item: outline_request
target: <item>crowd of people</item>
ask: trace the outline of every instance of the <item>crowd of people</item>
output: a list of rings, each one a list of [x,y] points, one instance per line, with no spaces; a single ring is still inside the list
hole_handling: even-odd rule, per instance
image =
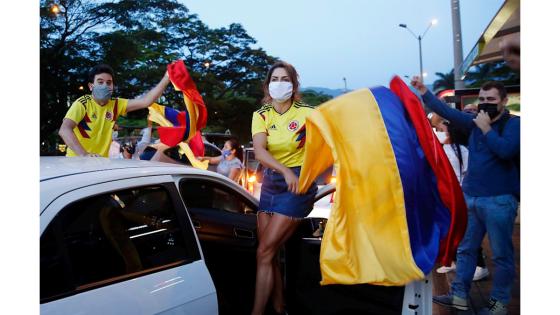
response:
[[[419,77],[414,77],[410,85],[420,93],[423,102],[432,112],[428,117],[434,129],[434,138],[438,139],[448,157],[463,191],[468,210],[468,221],[465,235],[458,248],[456,262],[451,266],[441,266],[437,272],[447,272],[456,268],[456,276],[448,295],[434,297],[434,302],[460,310],[469,310],[468,295],[472,282],[488,276],[481,249],[482,239],[488,234],[492,251],[491,260],[493,265],[492,288],[488,309],[491,314],[506,314],[515,273],[512,233],[517,212],[520,192],[519,168],[520,140],[520,118],[511,115],[505,107],[508,101],[506,89],[500,82],[490,81],[481,86],[477,104],[469,104],[461,110],[452,108],[433,95]],[[258,240],[255,296],[252,314],[263,314],[269,302],[275,312],[281,314],[285,313],[282,276],[278,258],[279,250],[296,229],[299,223],[312,209],[317,186],[313,185],[306,193],[298,193],[298,179],[303,161],[305,125],[306,118],[314,109],[302,101],[299,92],[298,72],[290,63],[280,61],[270,67],[263,85],[263,106],[253,113],[251,132],[256,159],[266,167],[264,175],[257,217],[258,227]],[[88,84],[91,94],[82,96],[73,103],[63,121],[59,133],[68,147],[67,156],[94,156],[130,159],[148,159],[174,163],[183,163],[179,149],[169,152],[170,148],[152,143],[152,127],[150,121],[142,133],[142,139],[133,145],[121,145],[117,140],[118,135],[116,121],[120,115],[147,107],[160,97],[170,81],[167,72],[158,85],[140,98],[131,100],[113,97],[114,72],[108,65],[99,65],[91,69]],[[243,150],[236,138],[225,141],[221,156],[198,156],[199,160],[217,164],[217,172],[238,182],[242,167]],[[520,67],[513,54],[519,51],[507,46],[507,59],[513,67]]]

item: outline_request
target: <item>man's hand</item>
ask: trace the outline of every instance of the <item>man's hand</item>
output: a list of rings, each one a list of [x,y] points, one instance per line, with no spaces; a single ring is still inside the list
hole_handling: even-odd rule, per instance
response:
[[[423,95],[427,92],[427,88],[426,87],[423,83],[419,76],[413,76],[411,83],[411,85],[421,93],[421,95]]]
[[[483,133],[484,134],[488,133],[491,129],[491,120],[489,116],[485,111],[481,110],[473,121],[477,126]]]

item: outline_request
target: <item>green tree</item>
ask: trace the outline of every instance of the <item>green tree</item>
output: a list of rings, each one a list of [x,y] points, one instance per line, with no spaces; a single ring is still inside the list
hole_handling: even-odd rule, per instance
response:
[[[89,45],[96,30],[109,20],[113,10],[113,4],[91,1],[67,0],[61,0],[58,5],[59,14],[52,13],[54,6],[52,2],[42,0],[40,4],[40,60],[40,126],[41,142],[48,142],[53,139],[53,132],[60,124],[72,100],[82,93],[88,87],[83,85],[82,77],[85,77],[85,71],[91,64],[91,49]]]
[[[438,92],[443,90],[452,89],[452,91],[455,87],[454,86],[454,71],[452,68],[451,71],[447,73],[436,72],[435,75],[439,78],[433,82],[433,88],[434,92]]]
[[[499,81],[507,85],[519,85],[520,81],[519,74],[512,70],[503,62],[490,62],[492,63],[487,63],[476,65],[472,70],[468,72],[465,78],[466,85],[471,88],[479,87],[485,82],[490,80],[494,80]]]
[[[312,90],[307,90],[300,93],[303,101],[309,105],[310,105],[314,107],[319,105],[333,98],[332,97],[332,96],[325,94],[321,92],[317,92]]]
[[[51,13],[52,2],[41,0],[41,142],[57,141],[56,131],[71,102],[84,93],[89,93],[87,86],[87,72],[91,66],[102,62],[110,64],[115,70],[116,95],[129,98],[136,97],[147,91],[158,82],[169,63],[177,59],[184,59],[190,73],[203,97],[208,110],[208,129],[216,131],[235,130],[241,138],[250,136],[250,125],[251,113],[259,106],[262,95],[262,82],[268,68],[276,59],[260,48],[255,47],[256,42],[239,23],[212,30],[184,5],[175,0],[127,0],[115,1],[61,0],[61,13],[56,15]],[[183,108],[182,96],[170,87],[161,100],[164,105]],[[120,121],[126,123],[127,119],[137,120],[145,117],[145,112],[135,112]]]

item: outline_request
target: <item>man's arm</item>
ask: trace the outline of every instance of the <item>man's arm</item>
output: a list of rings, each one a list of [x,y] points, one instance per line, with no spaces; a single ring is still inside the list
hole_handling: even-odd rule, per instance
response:
[[[492,129],[487,133],[485,134],[487,143],[490,150],[496,155],[502,159],[511,159],[520,153],[520,119],[513,117],[507,123],[503,131],[501,137],[496,130]]]
[[[416,75],[411,81],[411,85],[415,88],[421,93],[423,101],[426,105],[440,116],[448,120],[460,128],[465,129],[471,130],[474,126],[473,120],[474,116],[449,107],[449,106],[435,97],[425,86],[419,79]]]
[[[75,135],[73,129],[78,125],[74,121],[68,118],[64,118],[59,130],[59,134],[67,146],[75,152],[79,156],[85,156],[90,155],[83,147]],[[93,154],[94,156],[98,156],[97,154]]]
[[[170,82],[170,80],[167,71],[162,79],[157,85],[141,98],[129,100],[126,110],[127,113],[133,111],[149,107],[152,104],[162,95],[165,89]]]

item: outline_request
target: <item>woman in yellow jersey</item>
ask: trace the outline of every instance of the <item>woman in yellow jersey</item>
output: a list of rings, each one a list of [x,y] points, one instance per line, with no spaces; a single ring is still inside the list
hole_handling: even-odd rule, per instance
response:
[[[264,93],[263,106],[253,114],[252,125],[253,146],[256,158],[266,167],[264,175],[257,218],[259,245],[257,251],[257,266],[255,296],[252,314],[263,314],[269,297],[272,297],[272,305],[275,311],[281,314],[284,313],[283,285],[277,257],[278,250],[293,233],[301,219],[308,215],[312,209],[314,197],[318,187],[314,184],[304,195],[296,195],[298,188],[298,178],[303,160],[305,137],[305,120],[313,108],[299,100],[299,88],[298,75],[293,66],[285,62],[279,61],[272,66],[268,72],[263,87]]]

